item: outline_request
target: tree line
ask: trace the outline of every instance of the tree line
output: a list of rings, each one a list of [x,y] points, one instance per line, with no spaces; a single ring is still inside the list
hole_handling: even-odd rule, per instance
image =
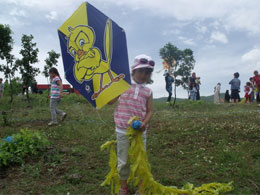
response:
[[[14,41],[12,37],[13,33],[9,25],[4,24],[0,24],[0,59],[2,60],[0,63],[0,71],[3,72],[5,79],[9,82],[10,92],[9,91],[10,97],[10,101],[13,102],[13,96],[15,93],[15,89],[13,85],[19,80],[23,83],[21,84],[28,87],[32,85],[32,83],[36,83],[35,77],[41,73],[40,69],[36,66],[39,61],[38,56],[39,50],[36,43],[32,40],[34,39],[33,35],[27,35],[23,34],[21,40],[21,48],[20,53],[22,57],[20,58],[15,57],[12,53]],[[44,76],[48,79],[49,77],[48,70],[52,67],[57,65],[60,54],[55,52],[56,51],[52,50],[47,53],[47,57],[45,60],[44,70],[42,72],[43,76]],[[21,78],[15,78],[16,71],[20,73]],[[29,94],[27,89],[26,94],[27,100],[29,100]]]
[[[41,73],[40,69],[37,66],[39,62],[38,56],[39,50],[36,43],[32,41],[34,39],[33,35],[27,35],[23,34],[21,40],[21,48],[20,53],[22,57],[20,58],[15,57],[12,53],[14,41],[12,37],[12,31],[9,25],[4,24],[0,24],[0,59],[2,60],[0,63],[0,71],[3,72],[5,79],[9,81],[10,89],[10,93],[11,103],[13,100],[13,95],[15,91],[12,84],[21,79],[22,84],[28,87],[34,82],[36,83],[35,77]],[[189,89],[188,83],[191,72],[194,68],[195,64],[195,60],[191,49],[187,49],[181,50],[175,46],[168,42],[164,47],[160,49],[159,53],[161,57],[169,66],[168,70],[172,70],[172,75],[174,78],[174,93],[175,97],[174,104],[176,100],[176,87],[181,86],[188,91]],[[50,68],[57,65],[60,54],[55,52],[56,51],[52,50],[47,53],[47,57],[45,60],[44,70],[42,72],[43,76],[47,78],[48,83],[49,74],[48,72]],[[20,73],[21,78],[15,78],[16,71]],[[29,94],[27,89],[26,91],[26,96],[29,101]]]

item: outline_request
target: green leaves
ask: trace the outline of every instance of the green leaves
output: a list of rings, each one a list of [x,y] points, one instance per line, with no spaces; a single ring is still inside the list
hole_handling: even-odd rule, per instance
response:
[[[36,43],[32,43],[33,37],[32,35],[23,35],[21,40],[22,42],[22,48],[20,51],[21,56],[22,54],[22,58],[16,60],[16,67],[18,67],[22,76],[22,79],[25,85],[28,86],[30,85],[32,81],[34,81],[36,76],[40,73],[40,69],[32,66],[34,64],[38,62],[38,53],[39,51],[37,47],[36,49]],[[27,94],[27,99],[29,99],[28,92],[26,92]]]
[[[176,86],[181,86],[185,89],[189,88],[188,87],[188,78],[190,77],[191,73],[191,72],[194,68],[195,64],[195,60],[193,55],[193,51],[191,49],[187,49],[181,50],[175,46],[170,43],[167,43],[164,47],[160,49],[160,54],[161,58],[165,60],[168,63],[166,64],[172,65],[172,62],[174,58],[176,61],[176,66],[174,71],[174,75],[176,78]]]
[[[14,164],[19,164],[23,163],[24,159],[28,157],[33,156],[40,154],[40,152],[44,151],[49,144],[49,142],[47,138],[41,133],[37,131],[32,131],[27,129],[23,129],[19,131],[21,133],[13,134],[12,137],[13,142],[8,142],[4,140],[0,140],[0,168],[8,166]]]
[[[49,76],[49,69],[53,67],[53,66],[57,66],[58,60],[60,56],[60,54],[55,52],[56,51],[52,50],[48,52],[48,56],[45,60],[46,65],[44,67],[44,71],[42,73],[47,79]]]
[[[9,26],[7,25],[0,24],[0,57],[2,60],[6,59],[6,58],[10,53],[12,49],[13,42],[12,35],[11,37],[12,32]]]

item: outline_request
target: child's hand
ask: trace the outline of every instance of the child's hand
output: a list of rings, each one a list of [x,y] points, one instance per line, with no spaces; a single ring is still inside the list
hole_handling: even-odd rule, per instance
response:
[[[146,129],[146,124],[147,126],[146,122],[142,122],[142,124],[139,129],[141,130],[139,131],[145,131]]]
[[[111,105],[112,105],[118,100],[119,96],[113,99],[109,102],[106,104]]]

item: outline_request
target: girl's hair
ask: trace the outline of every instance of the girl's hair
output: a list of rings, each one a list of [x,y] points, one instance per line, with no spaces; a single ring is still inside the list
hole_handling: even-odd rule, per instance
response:
[[[246,82],[247,87],[248,86],[251,86],[251,83],[250,82]]]
[[[234,72],[234,77],[237,78],[239,78],[239,73],[237,71],[235,74]]]
[[[58,71],[55,67],[51,67],[53,68],[50,68],[49,73],[52,73],[58,76],[59,78],[60,76]]]

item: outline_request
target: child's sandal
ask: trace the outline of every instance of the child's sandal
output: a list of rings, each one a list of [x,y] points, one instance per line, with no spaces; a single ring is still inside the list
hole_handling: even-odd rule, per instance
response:
[[[128,195],[128,188],[120,188],[118,195]]]

